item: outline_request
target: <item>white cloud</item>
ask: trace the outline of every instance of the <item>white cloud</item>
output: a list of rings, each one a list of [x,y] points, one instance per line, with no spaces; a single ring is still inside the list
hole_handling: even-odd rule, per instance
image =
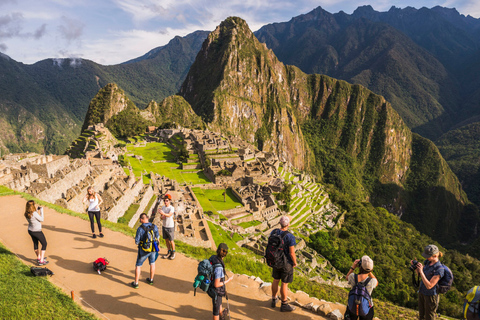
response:
[[[58,29],[62,37],[68,41],[69,42],[81,38],[85,24],[79,20],[68,17],[63,16],[61,19],[61,25],[58,26]]]

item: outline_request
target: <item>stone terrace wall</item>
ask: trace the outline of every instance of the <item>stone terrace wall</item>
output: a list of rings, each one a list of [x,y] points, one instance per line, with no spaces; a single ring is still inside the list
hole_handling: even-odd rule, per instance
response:
[[[65,155],[66,156],[55,156],[52,158],[42,158],[37,160],[36,162],[29,165],[33,172],[38,173],[40,176],[51,177],[59,170],[69,165],[69,157]],[[45,161],[51,160],[49,163]]]
[[[129,222],[128,225],[129,227],[133,228],[139,217],[141,213],[146,212],[148,216],[150,212],[145,211],[145,209],[149,210],[151,208],[146,208],[151,198],[153,197],[154,193],[153,188],[149,185],[148,185],[143,197],[140,202],[139,205],[140,205],[137,211]]]
[[[87,206],[83,202],[83,200],[86,195],[86,191],[88,187],[81,189],[81,192],[69,201],[67,203],[67,208],[74,211],[81,212],[85,212],[84,208]],[[115,169],[108,170],[104,170],[100,175],[95,178],[92,186],[96,192],[103,192],[105,185],[114,174]]]
[[[132,189],[127,189],[122,197],[118,200],[116,204],[107,214],[108,216],[108,220],[113,222],[117,222],[118,218],[124,215],[125,212],[129,207],[135,200],[135,198],[139,195],[140,191],[144,186],[142,177],[141,176]]]
[[[56,182],[36,196],[40,199],[54,204],[56,200],[63,198],[62,195],[70,188],[77,184],[87,176],[90,172],[90,166],[86,163],[82,163],[82,165],[76,169],[67,174],[64,178]],[[68,155],[66,157],[67,161],[68,161]]]

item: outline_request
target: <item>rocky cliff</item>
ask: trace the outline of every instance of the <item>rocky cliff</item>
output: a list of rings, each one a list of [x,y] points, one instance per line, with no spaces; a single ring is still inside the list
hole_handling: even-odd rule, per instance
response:
[[[432,143],[418,135],[414,136],[398,114],[384,98],[359,85],[354,85],[322,75],[307,75],[295,67],[283,65],[272,52],[258,42],[243,19],[231,17],[222,22],[206,39],[180,90],[180,94],[190,103],[194,111],[202,117],[210,129],[238,136],[257,145],[262,150],[276,152],[282,160],[288,160],[296,167],[310,169],[345,193],[349,193],[359,200],[369,199],[412,222],[417,222],[419,229],[436,238],[442,237],[444,242],[453,242],[461,232],[459,228],[467,200],[457,179]],[[445,218],[449,221],[446,227]]]

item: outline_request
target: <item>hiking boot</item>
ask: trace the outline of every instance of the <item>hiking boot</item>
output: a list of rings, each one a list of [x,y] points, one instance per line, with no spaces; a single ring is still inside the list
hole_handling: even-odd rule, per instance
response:
[[[103,233],[100,233],[99,236],[101,238],[105,237],[104,236]]]
[[[133,283],[132,281],[131,286],[136,289],[139,288],[139,284],[134,282]]]
[[[147,278],[146,281],[148,284],[153,285],[153,279]]]
[[[175,252],[172,252],[168,258],[168,259],[172,260],[175,259]]]
[[[170,258],[170,257],[172,253],[171,250],[170,252],[169,250],[167,254],[162,256],[163,260],[164,259]]]
[[[286,303],[282,303],[280,309],[281,312],[291,312],[296,309],[295,308],[295,307],[291,305]]]
[[[41,266],[45,265],[49,263],[50,262],[46,260],[42,261],[44,262],[38,261],[38,265]]]
[[[276,304],[279,299],[278,298],[277,296],[276,298],[272,298],[271,303],[271,307],[274,308],[276,307]]]
[[[92,237],[94,240],[96,238],[96,234],[93,234]]]

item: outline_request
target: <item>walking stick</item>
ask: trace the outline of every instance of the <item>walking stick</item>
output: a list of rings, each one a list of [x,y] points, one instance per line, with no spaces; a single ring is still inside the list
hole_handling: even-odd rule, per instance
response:
[[[226,296],[225,294],[227,303],[228,315],[228,319],[231,320],[230,313],[229,303],[228,294],[226,290],[226,286],[225,289]]]

